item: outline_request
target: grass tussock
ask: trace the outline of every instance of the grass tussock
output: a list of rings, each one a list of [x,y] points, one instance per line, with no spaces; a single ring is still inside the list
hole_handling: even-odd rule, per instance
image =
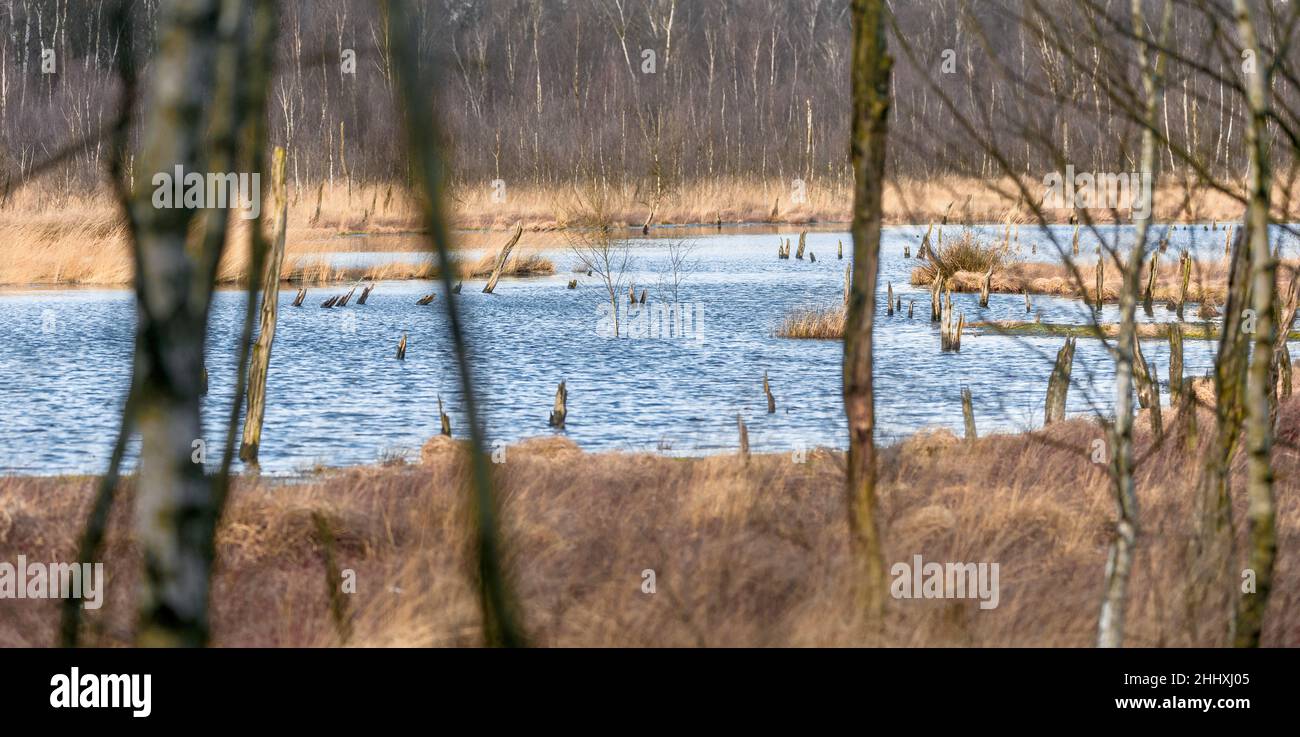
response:
[[[496,476],[501,488],[505,557],[531,643],[546,646],[798,646],[874,644],[901,646],[1092,646],[1114,513],[1107,470],[1090,459],[1091,444],[1101,431],[1091,420],[1072,420],[1024,435],[993,435],[965,444],[946,431],[924,433],[881,451],[879,502],[886,566],[920,555],[928,562],[998,562],[1001,590],[997,608],[982,611],[972,599],[888,599],[881,634],[873,636],[852,603],[842,454],[818,450],[794,464],[788,453],[753,456],[748,464],[733,455],[684,460],[648,454],[585,454],[564,438],[533,440],[511,446]],[[352,646],[478,645],[480,641],[468,523],[466,455],[458,442],[440,438],[427,447],[419,464],[354,468],[289,483],[240,477],[219,532],[212,597],[214,644],[225,646],[335,646],[342,642],[330,615],[325,546],[315,516],[324,517],[337,566],[356,571],[357,592],[346,599]],[[1165,421],[1176,440],[1153,447],[1145,417],[1137,425],[1137,481],[1143,529],[1129,591],[1126,644],[1134,646],[1223,646],[1228,599],[1189,611],[1186,605],[1195,478],[1209,433],[1198,433],[1202,447],[1188,449],[1176,415]],[[2,477],[0,481],[0,560],[70,560],[92,495],[93,479]],[[1269,646],[1300,646],[1300,456],[1287,449],[1300,440],[1299,395],[1283,403],[1275,456],[1279,555],[1263,640]],[[87,645],[129,644],[140,561],[130,533],[132,489],[128,478],[112,518],[104,563],[110,577],[103,609],[86,612]],[[57,638],[58,601],[22,600],[0,607],[0,646],[45,646]],[[1236,464],[1232,488],[1240,550],[1244,550],[1243,464]],[[656,593],[641,592],[644,570],[656,572]],[[1211,427],[1211,414],[1202,409],[1198,426]]]
[[[799,308],[786,315],[776,330],[776,337],[799,339],[839,339],[843,338],[846,315],[844,308],[836,307],[833,308]]]
[[[1005,242],[989,242],[980,240],[971,229],[962,229],[960,236],[933,247],[933,255],[921,266],[914,270],[911,279],[913,284],[931,284],[937,272],[948,276],[964,272],[978,273],[981,278],[991,267],[995,270],[1003,268],[1013,260]],[[937,243],[937,231],[933,237]]]

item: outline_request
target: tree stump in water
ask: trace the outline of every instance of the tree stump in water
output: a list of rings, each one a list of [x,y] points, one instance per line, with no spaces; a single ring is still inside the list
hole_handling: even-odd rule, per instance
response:
[[[573,279],[568,282],[567,289],[574,290],[577,286],[577,279]]]
[[[439,394],[438,399],[438,408],[440,419],[440,430],[441,434],[447,437],[451,437],[452,435],[451,425],[449,417],[445,412]]]
[[[1095,272],[1095,310],[1099,312],[1103,309],[1104,287],[1104,256],[1099,252],[1097,266]]]
[[[501,249],[498,254],[492,271],[488,281],[483,290],[484,293],[493,293],[501,274],[505,267],[511,252],[519,240],[522,234],[522,223],[516,225],[514,232],[510,239]]]
[[[363,289],[362,293],[358,299],[357,304],[358,306],[365,305],[369,295],[375,286],[376,285],[372,284],[367,286]]]
[[[800,232],[797,252],[796,253],[796,260],[803,260],[806,244],[806,238],[807,230]]]
[[[994,267],[990,266],[984,277],[981,287],[980,294],[980,308],[988,308],[988,306]]]
[[[765,371],[763,379],[763,390],[766,396],[767,402],[767,410],[769,414],[774,414],[776,410],[776,404],[774,396],[770,388],[768,377],[768,373]]]
[[[435,300],[436,294],[434,293],[430,293],[417,300],[416,304],[420,306],[424,306],[429,304]]]
[[[400,340],[397,348],[396,357],[397,360],[404,360],[406,351],[407,339],[406,333],[404,332]]]
[[[1049,382],[1045,407],[1045,425],[1064,420],[1076,339],[1072,337],[1066,339],[1065,344],[1058,352],[1056,360]]]
[[[1158,274],[1159,254],[1158,250],[1152,257],[1150,269],[1148,276],[1146,288],[1143,297],[1143,308],[1147,316],[1152,316],[1152,302]]]
[[[973,403],[971,391],[968,387],[961,388],[961,399],[963,412],[965,436],[965,440],[969,442],[977,439],[977,434],[975,421],[973,411]]]
[[[293,301],[292,306],[297,307],[301,307],[305,298],[307,294],[307,290],[304,288],[299,288],[295,298]]]
[[[1168,330],[1170,348],[1169,380],[1171,403],[1177,403],[1181,396],[1183,384],[1183,336],[1180,323],[1170,323]]]
[[[887,282],[887,315],[891,317],[894,313],[894,296],[892,288],[892,282]]]
[[[567,414],[567,390],[565,382],[561,381],[558,386],[554,402],[553,409],[549,416],[548,423],[549,427],[564,428]]]

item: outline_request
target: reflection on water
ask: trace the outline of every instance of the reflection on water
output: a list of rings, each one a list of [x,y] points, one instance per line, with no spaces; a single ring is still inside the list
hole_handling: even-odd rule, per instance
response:
[[[489,437],[504,442],[552,433],[546,423],[558,381],[566,380],[569,396],[566,435],[588,450],[620,449],[685,454],[731,451],[736,447],[735,415],[744,415],[753,451],[787,452],[817,446],[844,447],[846,433],[840,394],[841,345],[834,341],[802,341],[773,338],[773,330],[792,307],[838,305],[846,261],[836,260],[837,242],[852,250],[847,233],[811,232],[807,245],[818,261],[776,260],[777,236],[757,231],[694,236],[696,269],[681,284],[679,300],[691,304],[698,325],[679,337],[670,331],[639,338],[602,337],[609,314],[599,280],[573,271],[575,257],[561,248],[548,251],[558,270],[552,277],[502,281],[493,295],[481,294],[482,280],[466,280],[462,295]],[[284,289],[271,367],[261,456],[264,470],[277,473],[372,462],[395,453],[414,457],[423,442],[438,432],[437,399],[441,396],[459,436],[465,425],[440,303],[416,307],[417,297],[439,288],[430,282],[381,282],[364,306],[319,310],[320,301],[342,289],[311,288],[305,307],[290,307],[295,289]],[[26,290],[0,293],[0,472],[32,474],[100,472],[106,462],[128,378],[134,304],[127,290]],[[882,244],[881,307],[887,281],[904,302],[902,315],[879,316],[875,327],[878,433],[885,442],[930,425],[961,429],[960,388],[971,387],[980,432],[1019,430],[1040,425],[1045,388],[1060,338],[965,337],[961,353],[940,353],[938,330],[928,321],[928,292],[907,282],[916,261],[901,258],[906,243],[915,255],[923,228],[887,228]],[[242,314],[243,293],[222,290],[215,299],[208,350],[211,394],[204,401],[205,432],[211,449],[225,440],[220,424],[232,397],[236,335]],[[1111,362],[1101,341],[1079,340],[1069,404],[1071,413],[1108,412],[1113,390]],[[631,281],[647,290],[650,305],[664,300],[668,250],[663,240],[637,240]],[[968,320],[1026,320],[1022,296],[996,294],[982,311],[974,294],[952,296]],[[1085,322],[1089,311],[1076,300],[1035,297],[1034,309],[1046,322]],[[1196,227],[1172,232],[1170,253],[1188,246],[1207,254],[1222,253],[1223,234]],[[1186,373],[1203,374],[1212,366],[1212,342],[1187,341]],[[1021,227],[1021,251],[1038,242],[1038,259],[1055,252],[1044,234]],[[1144,341],[1144,353],[1167,379],[1167,343]],[[761,383],[768,372],[778,411],[768,415]],[[353,254],[347,259],[418,258],[418,254]],[[395,345],[404,331],[409,337],[405,362],[394,360]],[[1073,228],[1058,226],[1051,231],[1067,249]],[[1131,236],[1131,228],[1105,228],[1106,238]],[[1096,242],[1086,232],[1081,240],[1089,262]],[[1115,322],[1118,308],[1108,304],[1100,319]],[[1294,256],[1295,241],[1287,238],[1284,255]],[[917,303],[916,318],[905,317],[911,300]],[[784,228],[781,234],[796,239],[798,228]],[[1161,307],[1152,319],[1173,319]],[[576,276],[578,290],[564,288]]]

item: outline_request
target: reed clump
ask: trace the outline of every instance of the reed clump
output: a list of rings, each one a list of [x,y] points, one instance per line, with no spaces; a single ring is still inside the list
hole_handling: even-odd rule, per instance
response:
[[[914,270],[911,277],[912,284],[930,285],[937,273],[949,277],[962,272],[979,273],[981,281],[990,270],[997,272],[1013,260],[1008,244],[1001,242],[987,242],[977,237],[972,229],[963,229],[960,236],[931,247],[926,263]]]
[[[800,339],[843,339],[846,315],[842,307],[830,308],[798,308],[785,316],[775,333],[777,337]]]

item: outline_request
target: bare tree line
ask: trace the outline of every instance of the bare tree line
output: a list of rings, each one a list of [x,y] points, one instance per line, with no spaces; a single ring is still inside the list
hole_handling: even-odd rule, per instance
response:
[[[732,178],[850,185],[852,176],[843,144],[849,135],[849,0],[772,0],[687,3],[676,0],[495,0],[441,0],[413,4],[411,18],[421,65],[438,65],[446,82],[437,112],[448,148],[450,185],[475,187],[500,178],[515,186],[565,186],[586,180],[635,188],[649,203],[681,183]],[[1112,86],[1132,72],[1095,40],[1119,14],[1124,2],[1043,2],[1031,22],[1021,22],[1020,1],[891,2],[891,20],[916,51],[920,66],[900,65],[893,73],[889,124],[898,143],[886,155],[893,176],[926,179],[952,174],[989,177],[1011,171],[1036,177],[1059,168],[1058,152],[1081,168],[1137,170],[1132,113],[1117,104]],[[293,191],[322,181],[339,184],[409,178],[393,106],[392,30],[375,4],[353,0],[290,1],[281,4],[275,75],[267,117],[269,140],[286,147]],[[0,170],[19,177],[65,142],[88,139],[114,117],[115,57],[131,47],[147,67],[160,19],[158,0],[138,2],[129,19],[130,45],[105,21],[109,0],[15,0],[0,9]],[[1171,18],[1169,46],[1175,57],[1197,61],[1197,67],[1172,65],[1157,104],[1158,158],[1170,175],[1189,172],[1180,149],[1219,174],[1244,170],[1247,105],[1228,80],[1241,60],[1231,27],[1202,13],[1178,12]],[[51,175],[66,192],[93,185],[108,153],[101,140],[89,140]],[[958,133],[953,110],[980,122],[1006,159],[1006,168]],[[1294,78],[1275,73],[1268,92],[1288,118],[1298,102]],[[1259,42],[1265,54],[1290,42],[1263,23]],[[1274,147],[1275,167],[1289,168],[1290,147]],[[950,109],[927,81],[932,78],[955,108]],[[52,54],[53,73],[42,73],[46,53]],[[1042,106],[1045,96],[1062,104]]]

